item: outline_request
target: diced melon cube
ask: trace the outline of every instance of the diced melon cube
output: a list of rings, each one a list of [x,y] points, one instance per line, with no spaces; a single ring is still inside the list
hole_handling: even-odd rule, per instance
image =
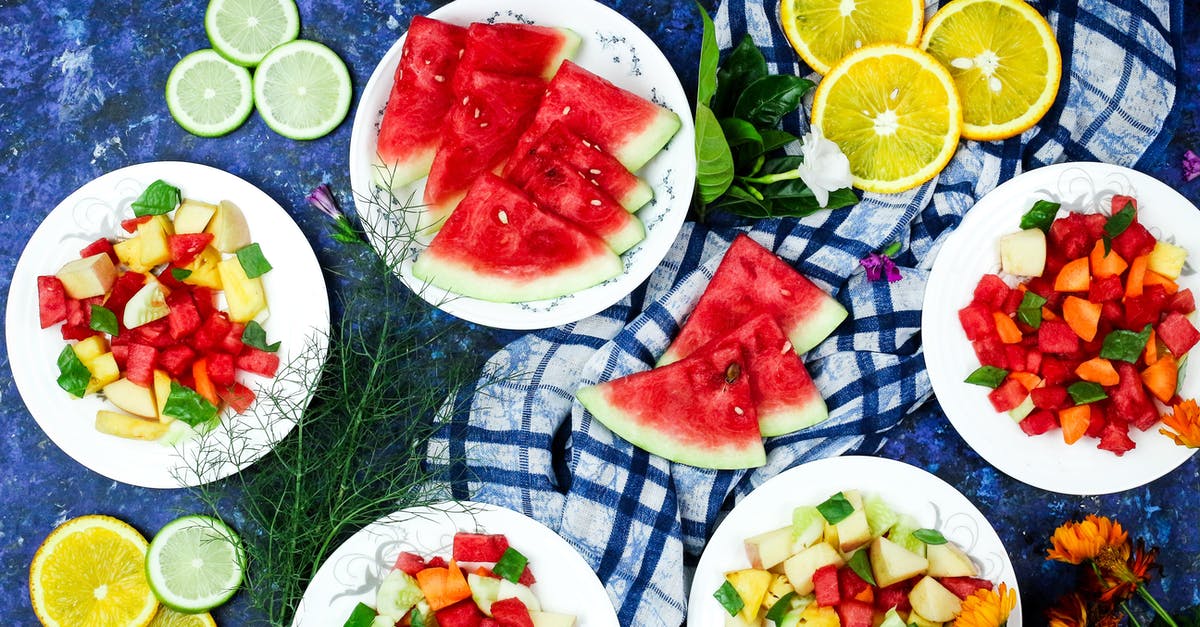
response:
[[[796,554],[784,562],[785,573],[797,593],[801,595],[809,594],[814,591],[813,575],[819,568],[831,564],[839,567],[844,564],[844,558],[828,543],[818,543]]]
[[[218,290],[222,289],[222,283],[218,268],[221,261],[221,255],[217,250],[210,246],[204,249],[185,269],[192,273],[182,281],[187,284],[200,286]]]
[[[1188,253],[1185,249],[1163,241],[1158,241],[1149,256],[1147,265],[1148,269],[1173,280],[1178,278],[1185,264]]]
[[[246,276],[245,272],[238,258],[232,257],[219,262],[218,268],[228,307],[228,312],[231,320],[244,323],[254,319],[256,315],[266,307],[266,299],[261,277],[250,278]]]
[[[172,231],[170,222],[162,215],[154,215],[151,219],[141,223],[137,227],[138,237],[141,241],[139,254],[141,266],[151,268],[170,260],[170,251],[167,238]]]
[[[1022,276],[1041,276],[1045,268],[1046,254],[1046,240],[1044,232],[1038,228],[1033,228],[1006,235],[1001,238],[999,244],[1002,270],[1007,273]]]
[[[72,298],[81,299],[104,295],[111,288],[117,277],[116,269],[108,255],[104,253],[98,253],[89,257],[74,260],[64,265],[56,275],[64,287],[66,294]]]
[[[174,229],[176,234],[191,234],[204,232],[217,210],[217,205],[191,199],[184,199],[174,215]]]
[[[95,427],[98,432],[130,439],[147,440],[156,440],[166,434],[168,427],[156,421],[152,421],[116,412],[102,410],[97,412]]]
[[[251,243],[249,229],[243,213],[238,206],[228,200],[222,200],[218,205],[215,213],[204,231],[214,234],[212,245],[219,251],[225,253],[233,253]]]
[[[158,413],[153,391],[149,388],[141,386],[126,378],[121,378],[103,387],[104,394],[107,399],[119,408],[130,413],[145,418],[157,420]]]
[[[944,622],[952,620],[961,612],[961,600],[932,577],[924,576],[910,591],[909,598],[913,611],[933,621],[940,621]]]
[[[96,335],[80,341],[72,346],[73,349],[80,361],[86,365],[92,360],[108,351],[108,343],[102,336]]]
[[[120,370],[112,352],[106,352],[84,363],[91,374],[91,377],[85,391],[85,395],[93,393],[120,378]]]

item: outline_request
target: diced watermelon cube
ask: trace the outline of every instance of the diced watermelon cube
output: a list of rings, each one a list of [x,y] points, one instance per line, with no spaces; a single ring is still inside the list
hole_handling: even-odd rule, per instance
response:
[[[1124,288],[1120,275],[1111,275],[1103,277],[1093,277],[1090,284],[1088,296],[1088,300],[1095,303],[1102,303],[1119,300],[1124,294]]]
[[[986,579],[961,576],[963,577],[947,577],[939,578],[938,581],[940,583],[950,591],[963,600],[970,596],[977,590],[992,590],[994,587],[994,583]]]
[[[1090,404],[1091,406],[1089,424],[1085,434],[1090,437],[1100,438],[1108,423],[1107,417],[1109,408],[1109,404],[1107,399]]]
[[[1137,208],[1137,204],[1136,199],[1130,196],[1117,194],[1113,196],[1111,204],[1111,212],[1114,214],[1123,210],[1128,206],[1132,205],[1132,207],[1136,212]]]
[[[138,225],[149,221],[153,216],[147,215],[120,221],[121,228],[127,232],[133,234],[137,229]]]
[[[1043,353],[1047,353],[1063,355],[1076,353],[1080,347],[1079,337],[1066,322],[1059,320],[1044,320],[1038,331],[1038,347]]]
[[[1058,385],[1047,385],[1031,390],[1030,394],[1035,407],[1039,409],[1056,410],[1065,408],[1072,404],[1069,399],[1069,395],[1066,388]]]
[[[1104,302],[1101,311],[1101,321],[1113,325],[1120,324],[1125,318],[1124,309],[1121,303],[1116,301]]]
[[[213,314],[216,310],[214,302],[214,291],[210,288],[199,286],[193,287],[193,298],[196,303],[197,307],[202,319],[206,319]]]
[[[1027,362],[1027,353],[1025,349],[1018,344],[1013,344],[1009,345],[1005,345],[1004,349],[1006,353],[1007,363],[1007,369],[1014,372],[1018,372],[1025,371],[1025,367]]]
[[[1028,348],[1026,351],[1026,363],[1024,371],[1034,373],[1040,373],[1043,356],[1040,350],[1033,348]]]
[[[1045,265],[1042,276],[1045,277],[1056,277],[1064,265],[1071,260],[1054,249],[1047,250]]]
[[[1135,426],[1142,430],[1150,428],[1159,418],[1157,411],[1147,395],[1138,371],[1133,365],[1123,361],[1114,361],[1114,365],[1120,377],[1119,384],[1105,389],[1112,401],[1114,412],[1126,422]]]
[[[1068,259],[1075,259],[1088,254],[1092,238],[1085,218],[1082,214],[1072,213],[1053,222],[1048,235],[1048,248],[1055,249]]]
[[[99,238],[84,248],[80,252],[80,257],[85,258],[102,253],[106,254],[114,264],[118,264],[119,260],[115,252],[112,242],[106,238]]]
[[[1157,242],[1156,238],[1142,225],[1135,221],[1119,235],[1112,239],[1112,248],[1124,259],[1132,261],[1136,257],[1149,254],[1154,248]]]
[[[235,381],[235,371],[234,356],[226,353],[216,352],[211,352],[206,355],[206,369],[210,379],[215,386],[232,386]]]
[[[1008,355],[1006,351],[1005,346],[995,334],[976,341],[972,342],[972,346],[981,365],[990,366],[1007,369],[1009,365],[1008,362]]]
[[[1012,316],[1017,312],[1024,297],[1024,291],[1012,289],[1010,292],[1008,297],[1003,304],[1002,311],[1007,315]]]
[[[155,347],[143,344],[130,344],[126,362],[125,375],[131,382],[147,387],[153,386],[153,373],[157,360],[157,351]]]
[[[982,277],[974,290],[972,304],[985,306],[989,311],[1001,310],[1009,297],[1012,290],[997,274],[987,274]]]
[[[443,557],[439,556],[435,556],[426,561],[426,567],[431,568],[444,568],[448,566],[447,561]]]
[[[485,617],[480,623],[480,627],[500,627],[499,623],[498,623],[493,619],[489,617]]]
[[[530,586],[537,582],[530,569],[527,565],[519,577],[518,581],[521,585]]]
[[[960,310],[958,315],[961,325],[969,340],[973,341],[982,340],[996,335],[997,333],[994,319],[989,308],[982,305],[972,304]]]
[[[145,284],[146,276],[140,273],[128,271],[118,277],[113,286],[105,303],[106,307],[115,313],[118,321],[122,321],[125,307],[130,298]]]
[[[841,627],[871,627],[873,623],[874,609],[870,603],[854,600],[848,600],[838,604],[837,609]]]
[[[1183,314],[1190,314],[1196,310],[1195,300],[1191,289],[1180,289],[1172,297],[1167,306],[1167,310]]]
[[[419,571],[424,570],[427,566],[423,557],[417,554],[409,552],[401,552],[397,558],[393,568],[398,569],[411,576],[415,576]]]
[[[1108,216],[1098,213],[1093,214],[1080,214],[1083,216],[1082,223],[1088,235],[1088,246],[1090,250],[1096,241],[1102,238],[1105,234],[1104,228],[1108,220]]]
[[[457,562],[497,562],[509,547],[509,543],[505,535],[499,534],[482,534],[459,532],[454,535],[452,555]]]
[[[1145,286],[1142,296],[1124,298],[1125,318],[1120,324],[1121,327],[1130,330],[1139,331],[1148,324],[1152,325],[1158,322],[1169,300],[1169,296],[1161,285]]]
[[[67,296],[64,302],[66,315],[65,325],[87,327],[90,316],[90,310],[84,307],[82,301]]]
[[[1020,381],[1010,377],[1004,381],[1001,385],[990,392],[988,397],[997,412],[1006,412],[1017,407],[1029,396],[1029,392]]]
[[[842,600],[851,600],[864,591],[872,586],[860,577],[848,566],[843,566],[838,571],[838,582]]]
[[[110,344],[110,350],[112,353],[119,370],[123,371],[126,367],[129,349],[129,344],[116,344],[115,341],[120,338],[113,338],[114,343]]]
[[[65,340],[83,340],[96,335],[100,335],[100,333],[91,329],[88,325],[83,325],[63,324],[60,328],[61,337]]]
[[[195,352],[189,347],[185,345],[177,344],[162,349],[158,355],[158,363],[161,368],[173,377],[178,377],[185,372],[190,370],[192,364],[196,357]]]
[[[177,340],[191,334],[200,327],[201,319],[197,308],[190,292],[186,290],[176,290],[167,295],[166,302],[170,310],[167,317],[170,335]]]
[[[913,580],[911,579],[885,587],[876,589],[874,606],[878,611],[885,612],[890,609],[895,608],[898,612],[902,614],[911,610],[909,598],[909,592],[913,586]]]
[[[56,276],[37,276],[37,286],[39,302],[39,314],[40,326],[44,329],[67,320],[67,299],[64,286]]]
[[[1098,448],[1112,452],[1119,456],[1123,456],[1124,453],[1135,448],[1135,444],[1129,437],[1127,432],[1128,426],[1116,421],[1111,421],[1105,428],[1100,438],[1100,442]]]
[[[223,352],[233,355],[239,354],[242,350],[244,346],[242,338],[245,328],[245,324],[238,322],[233,322],[229,332],[225,337],[217,348]]]
[[[1040,373],[1047,385],[1058,385],[1077,379],[1071,361],[1051,356],[1043,356]]]
[[[232,326],[227,314],[217,310],[210,315],[193,335],[191,345],[198,352],[207,352],[224,341]]]
[[[280,363],[280,359],[276,354],[260,350],[250,346],[245,346],[243,350],[236,358],[236,365],[239,369],[266,377],[274,377]]]
[[[479,627],[484,616],[472,599],[467,598],[435,612],[436,624],[440,627]]]
[[[514,597],[494,602],[491,607],[492,618],[502,627],[534,627],[528,609],[522,601]]]
[[[254,392],[245,386],[235,381],[235,382],[228,386],[218,386],[216,390],[219,397],[234,410],[235,413],[241,413],[247,410],[253,403],[256,396]],[[209,364],[211,378],[211,361]]]
[[[149,345],[158,348],[163,348],[175,344],[175,340],[170,333],[170,323],[168,318],[161,318],[148,323],[144,324],[126,332],[130,335],[133,342]]]
[[[191,233],[187,234],[173,234],[166,237],[171,261],[178,266],[185,266],[189,264],[213,241],[214,237],[213,233]]]
[[[817,604],[823,607],[830,607],[838,604],[841,599],[841,594],[839,588],[839,579],[837,566],[830,564],[816,570],[813,575],[814,590]]]
[[[1052,410],[1044,409],[1037,409],[1020,421],[1019,426],[1023,432],[1030,436],[1040,435],[1060,426],[1056,415]]]
[[[1171,353],[1178,357],[1188,352],[1200,339],[1200,334],[1195,327],[1183,314],[1172,311],[1159,323],[1155,329],[1156,336]]]

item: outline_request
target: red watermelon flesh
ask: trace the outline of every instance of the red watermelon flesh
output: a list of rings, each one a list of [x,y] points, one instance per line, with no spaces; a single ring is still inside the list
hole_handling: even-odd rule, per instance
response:
[[[555,121],[561,121],[567,128],[615,157],[629,170],[635,172],[659,152],[680,127],[680,121],[675,113],[611,83],[568,60],[564,62],[551,82],[535,118],[518,143],[517,154],[524,154],[532,148]]]
[[[642,449],[670,460],[703,468],[723,469],[756,467],[765,463],[765,453],[751,395],[748,371],[742,352],[733,345],[723,345],[675,363],[580,389],[576,393],[577,400],[598,420],[615,433]]]
[[[730,344],[740,347],[749,373],[751,392],[762,436],[775,436],[790,433],[818,423],[828,418],[827,407],[799,357],[771,315],[761,314],[730,334],[699,349],[700,353],[707,352],[719,344]]]
[[[770,313],[788,337],[797,353],[802,354],[823,341],[848,316],[848,312],[835,300],[782,260],[744,234],[739,234],[735,239],[716,271],[712,280],[678,335],[659,361],[659,366],[671,363],[689,355],[697,348],[736,329],[759,313]]]
[[[377,145],[378,161],[372,172],[377,185],[386,189],[396,189],[428,174],[441,138],[442,123],[454,100],[453,83],[467,36],[466,28],[417,15],[411,22],[386,109],[381,122]]]
[[[480,70],[518,76],[540,77],[544,82],[551,80],[564,60],[573,56],[581,41],[579,36],[569,29],[512,23],[491,24],[478,22],[470,24],[467,30],[461,66],[464,71],[471,72]],[[460,95],[469,88],[465,76],[455,76],[454,88]]]
[[[413,273],[417,278],[457,294],[497,302],[519,302],[552,298],[589,287],[620,274],[624,269],[620,258],[607,247],[601,239],[552,214],[542,211],[522,192],[511,184],[490,173],[484,173],[477,180],[461,203],[413,266]]]
[[[536,153],[522,158],[508,178],[528,193],[539,206],[560,216],[603,239],[615,253],[621,254],[645,238],[645,230],[640,220],[629,213],[600,188],[587,182],[568,164],[554,156]]]
[[[475,70],[468,75],[465,91],[456,96],[457,100],[450,109],[442,131],[443,137],[432,164],[424,193],[425,208],[420,226],[437,226],[451,213],[479,175],[500,168],[511,153],[519,135],[529,123],[542,97],[546,85],[539,78],[517,77]]]
[[[560,158],[572,166],[587,181],[603,190],[615,199],[629,212],[635,212],[653,198],[653,191],[647,183],[629,171],[616,158],[572,132],[560,121],[554,121],[530,151],[517,155],[522,157],[533,154],[548,154]],[[506,167],[506,176],[516,163],[515,158]]]

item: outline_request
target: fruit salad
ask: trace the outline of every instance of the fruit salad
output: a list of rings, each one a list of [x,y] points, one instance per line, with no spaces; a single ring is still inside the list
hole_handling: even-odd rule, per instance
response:
[[[573,627],[576,622],[575,616],[545,611],[532,588],[535,582],[526,557],[510,545],[505,535],[459,532],[454,535],[452,554],[448,562],[442,555],[427,559],[411,552],[400,552],[393,568],[384,578],[377,591],[375,607],[360,602],[345,622],[344,627],[436,626],[441,627]]]
[[[1138,221],[1136,200],[1116,195],[1109,214],[1068,213],[1058,218],[1059,204],[1039,200],[1023,217],[1019,230],[1000,239],[1001,274],[984,275],[975,288],[971,303],[959,311],[959,320],[981,364],[965,381],[990,388],[989,399],[997,412],[1006,412],[1031,437],[1058,430],[1064,442],[1071,445],[1085,438],[1096,439],[1098,448],[1122,455],[1136,446],[1129,436],[1130,427],[1145,431],[1159,422],[1160,404],[1177,405],[1188,351],[1200,340],[1200,333],[1189,319],[1196,309],[1193,293],[1176,282],[1186,267],[1187,250],[1157,238]]]
[[[278,342],[269,345],[261,323],[269,313],[262,277],[271,267],[258,244],[252,242],[244,215],[235,204],[225,199],[216,204],[183,198],[179,189],[161,180],[153,183],[131,204],[135,216],[120,223],[125,234],[116,238],[100,236],[54,274],[37,277],[40,325],[44,329],[58,325],[67,345],[58,356],[58,386],[76,398],[99,393],[115,408],[97,411],[95,426],[100,432],[126,438],[157,441],[172,433],[180,437],[213,427],[225,406],[240,414],[251,406],[256,394],[237,379],[240,372],[273,378],[279,365]]]
[[[915,520],[892,509],[884,500],[874,495],[848,490],[834,494],[820,505],[796,507],[792,524],[745,539],[744,543],[750,567],[725,573],[725,581],[713,594],[726,611],[726,627],[793,627],[799,625],[820,625],[850,627],[943,625],[959,616],[963,601],[979,589],[993,590],[993,582],[983,578],[970,556],[936,530],[919,528]]]

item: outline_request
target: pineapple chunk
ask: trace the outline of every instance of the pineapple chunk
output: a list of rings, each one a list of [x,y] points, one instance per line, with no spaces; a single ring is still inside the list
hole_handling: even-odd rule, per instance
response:
[[[154,215],[151,219],[139,224],[137,228],[137,237],[141,239],[140,252],[140,262],[142,266],[149,268],[168,262],[170,258],[170,254],[167,237],[173,232],[170,221],[162,215]]]
[[[131,271],[142,273],[149,272],[153,266],[147,266],[142,263],[142,241],[140,237],[136,236],[117,242],[113,247],[121,263],[128,267]]]
[[[85,391],[85,395],[93,393],[101,389],[120,378],[120,370],[112,352],[107,352],[84,362],[90,373],[91,377]]]
[[[101,336],[95,335],[78,342],[72,346],[73,350],[80,361],[86,365],[92,360],[108,352],[108,346],[107,341]]]
[[[217,210],[217,205],[190,199],[184,199],[175,214],[174,221],[175,234],[192,234],[204,232]]]
[[[253,319],[266,308],[265,294],[261,277],[248,278],[240,262],[235,256],[220,262],[218,266],[220,277],[225,293],[230,319],[236,322],[247,322]]]
[[[171,385],[171,377],[164,371],[155,369],[153,373],[154,386],[153,386],[156,403],[157,415],[158,420],[164,424],[168,424],[176,419],[163,413],[163,412],[170,393]]]
[[[743,621],[749,623],[755,621],[762,607],[762,602],[775,576],[769,571],[751,568],[731,572],[726,574],[726,578],[743,600],[744,605],[739,614]]]
[[[108,255],[104,253],[98,253],[87,258],[77,259],[67,263],[60,269],[56,275],[63,285],[67,295],[76,299],[81,299],[104,295],[110,290],[117,277],[116,269]]]
[[[185,269],[191,271],[190,275],[183,280],[184,283],[218,290],[222,289],[222,283],[218,268],[221,261],[221,255],[217,250],[210,246],[204,249]]]
[[[832,607],[821,607],[814,603],[808,606],[801,615],[800,619],[800,623],[809,627],[839,627],[841,623],[836,610]]]
[[[794,590],[789,580],[785,574],[775,574],[762,601],[762,606],[764,610],[769,610],[783,597]]]
[[[99,432],[130,439],[147,440],[157,440],[166,434],[168,427],[164,424],[115,412],[102,410],[97,412],[95,427]]]
[[[1163,241],[1158,241],[1149,256],[1147,264],[1148,269],[1167,278],[1174,280],[1180,276],[1188,254],[1185,249]]]

